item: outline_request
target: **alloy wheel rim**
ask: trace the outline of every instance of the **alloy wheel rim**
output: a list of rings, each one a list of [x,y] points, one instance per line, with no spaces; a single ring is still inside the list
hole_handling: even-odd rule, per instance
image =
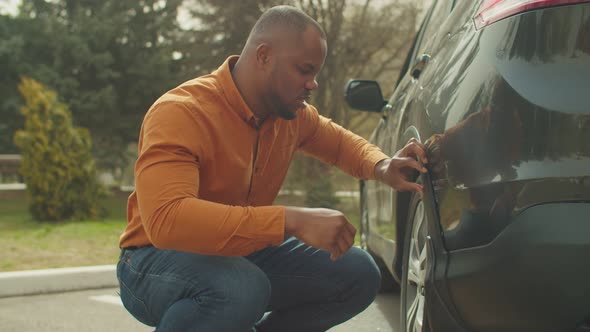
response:
[[[408,265],[408,274],[406,284],[406,330],[409,332],[419,332],[423,331],[424,304],[425,300],[424,293],[427,259],[425,224],[424,222],[425,218],[424,205],[421,200],[417,205],[412,224],[412,232],[410,241]],[[407,306],[409,301],[411,301],[411,305]]]

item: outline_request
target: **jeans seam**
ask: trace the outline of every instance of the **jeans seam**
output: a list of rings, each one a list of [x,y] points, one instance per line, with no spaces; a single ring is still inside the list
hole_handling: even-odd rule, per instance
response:
[[[136,295],[126,283],[119,278],[118,278],[120,286],[126,288],[127,292],[131,295],[133,299],[131,300],[134,300],[140,303],[145,311],[149,314],[149,318],[150,322],[148,323],[154,324],[155,322],[154,316],[152,312],[147,306],[144,300],[143,300]]]
[[[198,284],[193,281],[195,280],[184,279],[175,277],[175,276],[168,274],[158,274],[146,272],[142,272],[137,269],[130,261],[124,260],[123,259],[123,263],[128,266],[132,270],[139,275],[143,277],[150,277],[161,278],[166,281],[183,282],[188,284],[189,286],[194,287],[198,287]]]
[[[178,278],[172,275],[168,274],[164,274],[146,273],[138,271],[134,266],[124,261],[123,264],[127,265],[132,270],[140,276],[143,277],[159,278],[165,281],[180,282],[188,284],[188,286],[193,287],[198,287],[198,284],[193,280],[186,280],[182,278]]]

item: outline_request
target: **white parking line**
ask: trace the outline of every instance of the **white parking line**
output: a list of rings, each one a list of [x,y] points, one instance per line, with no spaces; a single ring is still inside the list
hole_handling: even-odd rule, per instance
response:
[[[118,305],[123,306],[123,305],[119,296],[109,295],[101,295],[97,296],[92,296],[88,298],[95,301],[97,301],[107,303],[114,304]]]

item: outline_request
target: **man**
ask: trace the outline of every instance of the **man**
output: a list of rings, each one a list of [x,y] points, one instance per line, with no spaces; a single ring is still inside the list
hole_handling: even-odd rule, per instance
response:
[[[425,170],[413,157],[425,158],[423,147],[415,140],[391,159],[361,138],[324,118],[306,100],[318,86],[315,79],[325,60],[327,46],[324,31],[313,19],[294,7],[278,6],[265,12],[255,25],[239,58],[231,57],[214,73],[187,82],[163,95],[149,110],[144,120],[139,140],[139,157],[135,166],[136,189],[128,201],[128,225],[121,237],[121,257],[117,270],[123,304],[135,318],[159,331],[324,331],[349,319],[366,308],[374,300],[380,284],[379,271],[370,256],[353,245],[356,230],[340,212],[327,209],[311,209],[271,205],[279,190],[294,152],[300,150],[360,178],[375,178],[401,190],[423,190],[418,184],[408,182],[403,175],[409,169]]]

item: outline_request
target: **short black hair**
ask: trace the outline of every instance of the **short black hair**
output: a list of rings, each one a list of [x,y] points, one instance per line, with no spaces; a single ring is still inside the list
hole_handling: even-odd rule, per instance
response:
[[[262,14],[254,26],[251,32],[251,35],[257,35],[274,28],[278,26],[286,26],[292,28],[296,31],[302,33],[305,31],[308,26],[313,26],[321,35],[322,39],[326,40],[326,36],[325,32],[319,23],[304,12],[296,7],[285,5],[279,5],[281,6],[276,6],[269,9]]]

